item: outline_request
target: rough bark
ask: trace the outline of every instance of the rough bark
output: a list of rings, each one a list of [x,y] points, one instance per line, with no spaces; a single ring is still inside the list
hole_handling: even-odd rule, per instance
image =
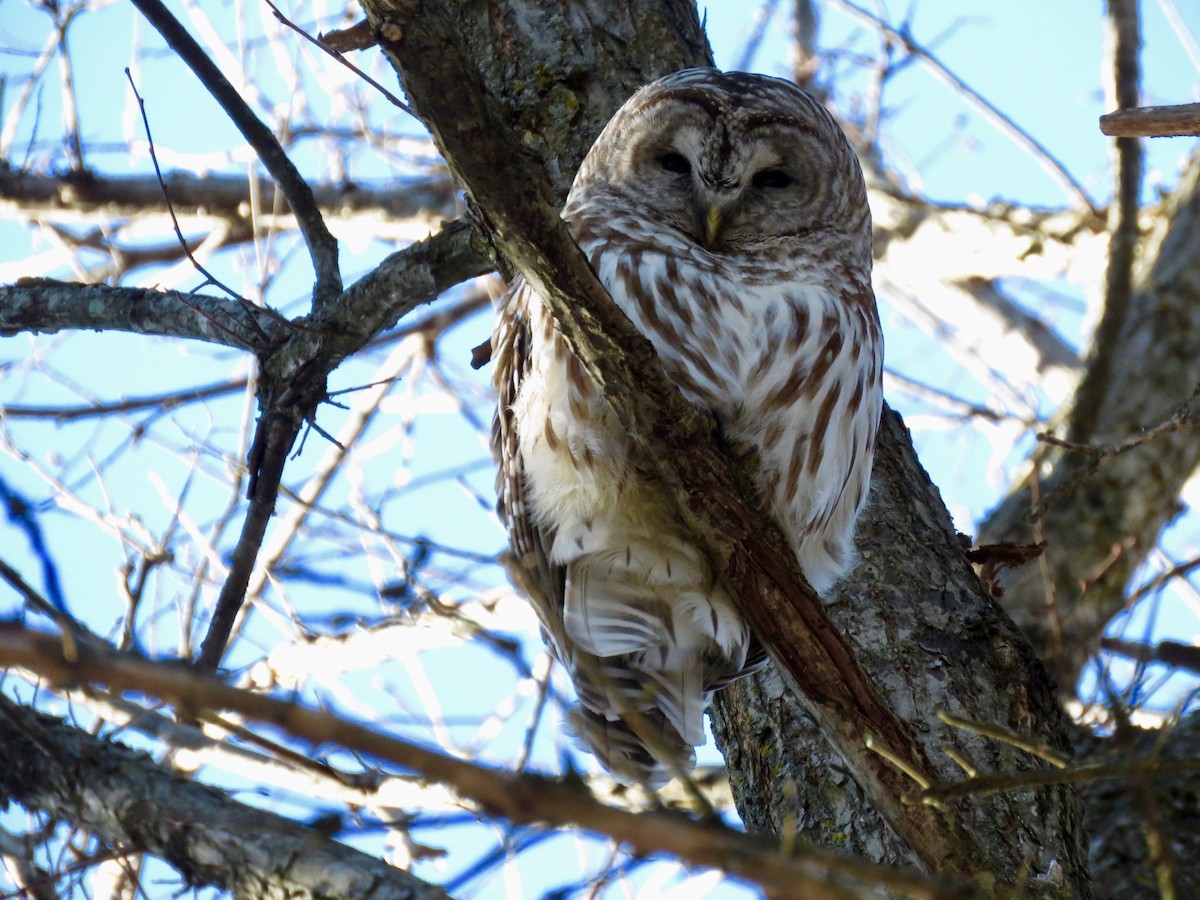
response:
[[[221,791],[170,773],[144,754],[98,738],[0,696],[0,796],[82,828],[114,847],[155,854],[177,869],[188,886],[215,886],[245,898],[290,898],[294,900],[437,900],[448,896],[443,890],[283,817],[236,802]]]
[[[869,503],[857,536],[862,562],[828,606],[828,612],[889,701],[914,728],[937,766],[934,777],[949,782],[964,776],[945,751],[952,750],[980,771],[1042,770],[1047,765],[1018,750],[942,724],[935,715],[941,711],[1004,727],[1064,750],[1068,742],[1049,682],[1026,642],[1001,609],[982,591],[939,495],[919,465],[898,415],[886,412]],[[774,828],[789,820],[823,835],[831,843],[873,858],[903,860],[907,851],[867,813],[843,759],[817,745],[802,724],[808,716],[807,703],[780,692],[776,676],[768,671],[719,695],[714,730],[731,766],[731,784],[749,826]],[[985,846],[1004,849],[1013,873],[1028,861],[1031,878],[1085,897],[1088,889],[1078,801],[1072,789],[1059,787],[974,801],[956,809]]]

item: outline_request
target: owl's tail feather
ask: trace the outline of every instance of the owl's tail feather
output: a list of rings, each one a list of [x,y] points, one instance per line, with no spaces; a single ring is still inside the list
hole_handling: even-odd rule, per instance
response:
[[[568,720],[570,729],[597,758],[605,768],[620,780],[642,784],[652,789],[659,788],[677,774],[688,772],[695,766],[694,748],[682,739],[672,724],[656,709],[646,710],[635,716],[638,734],[624,719],[612,720],[580,703],[569,711]]]
[[[703,673],[698,660],[680,660],[680,666],[659,668],[638,667],[647,679],[644,690],[652,696],[656,704],[685,743],[695,746],[705,742],[703,718],[711,696],[704,690]]]

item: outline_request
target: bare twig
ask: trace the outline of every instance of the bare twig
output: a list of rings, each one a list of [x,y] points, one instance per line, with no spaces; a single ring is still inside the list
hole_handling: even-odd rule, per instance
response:
[[[85,171],[84,150],[82,139],[76,90],[71,55],[68,51],[66,41],[68,28],[75,16],[84,9],[83,5],[65,5],[57,3],[51,3],[43,7],[52,13],[57,34],[58,56],[60,68],[62,103],[62,112],[67,142],[67,151],[72,170],[79,172]]]
[[[1032,740],[1001,726],[975,722],[940,710],[937,714],[939,719],[949,726],[970,731],[1015,747],[1040,758],[1060,769],[1070,764],[1070,758],[1039,741]]]
[[[238,392],[246,389],[247,378],[222,381],[200,387],[126,399],[110,403],[99,403],[76,406],[61,406],[57,407],[39,406],[5,405],[2,416],[9,419],[45,419],[60,423],[127,413],[148,409],[166,411],[191,403],[200,402]]]
[[[1059,784],[1076,784],[1104,781],[1130,780],[1137,773],[1149,778],[1166,778],[1200,772],[1200,759],[1180,758],[1145,761],[1093,763],[1053,770],[1026,771],[985,775],[952,783],[948,782],[933,784],[923,793],[926,800],[945,801],[981,795],[1025,790]]]
[[[746,40],[741,53],[734,67],[739,70],[749,70],[765,36],[767,28],[776,12],[779,5],[779,0],[762,0],[754,14],[750,34]]]
[[[1159,137],[1200,135],[1200,103],[1118,109],[1099,118],[1100,129],[1103,134],[1116,137]]]
[[[1097,461],[1120,455],[1165,435],[1193,428],[1200,424],[1200,393],[1197,393],[1177,410],[1170,418],[1156,426],[1152,427],[1114,443],[1097,445],[1061,439],[1047,432],[1037,433],[1038,440],[1048,444],[1085,455]]]
[[[194,256],[182,232],[161,170],[159,165],[144,101],[137,88],[130,70],[127,66],[124,71],[138,105],[146,135],[150,158],[179,244],[190,262],[205,278],[207,284],[211,284],[221,289],[235,299],[243,299],[238,293],[225,285],[203,266]]]

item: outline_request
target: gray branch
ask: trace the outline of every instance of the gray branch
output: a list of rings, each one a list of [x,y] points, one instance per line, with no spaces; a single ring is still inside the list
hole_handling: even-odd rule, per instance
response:
[[[298,900],[445,900],[449,896],[441,889],[283,817],[236,802],[221,791],[163,770],[144,754],[93,736],[0,696],[0,796],[83,829],[115,848],[157,855],[178,870],[188,886],[215,886],[243,898],[289,897]]]
[[[121,331],[204,341],[258,353],[265,353],[284,338],[288,329],[287,321],[248,302],[174,291],[78,284],[38,278],[21,280],[11,285],[0,285],[0,337],[26,332],[47,334],[67,330]]]

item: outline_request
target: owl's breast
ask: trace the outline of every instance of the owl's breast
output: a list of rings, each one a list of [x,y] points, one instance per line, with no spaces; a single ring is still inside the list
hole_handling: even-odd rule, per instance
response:
[[[620,240],[615,235],[581,244],[601,281],[622,310],[654,346],[667,372],[689,399],[732,418],[758,406],[765,385],[793,379],[807,357],[820,355],[816,332],[839,315],[835,298],[819,285],[792,277],[793,273],[777,264],[774,279],[761,263],[748,262],[708,252],[666,234],[653,241]]]

